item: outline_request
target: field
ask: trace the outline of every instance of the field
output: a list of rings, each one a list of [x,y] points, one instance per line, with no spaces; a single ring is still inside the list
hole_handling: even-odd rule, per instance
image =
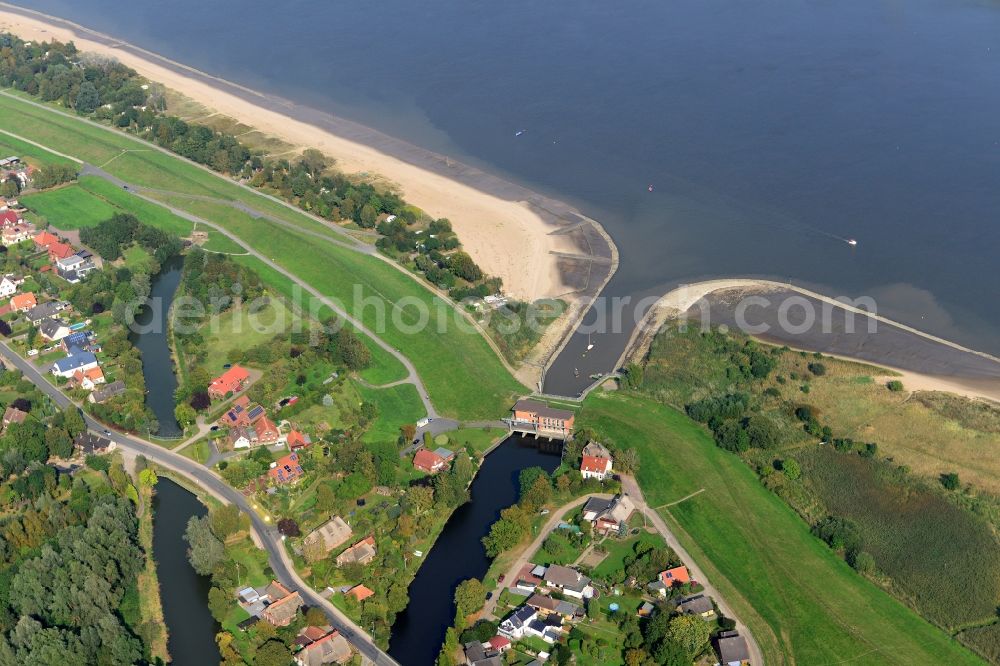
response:
[[[838,453],[829,446],[817,446],[796,455],[803,467],[805,481],[822,499],[833,514],[853,520],[859,528],[864,550],[872,555],[879,569],[892,577],[894,589],[901,597],[911,599],[926,617],[950,629],[992,620],[1000,603],[1000,548],[987,522],[950,502],[939,493],[921,487],[898,472],[897,468],[884,461],[869,461],[855,454]]]
[[[635,546],[640,542],[649,544],[655,547],[664,547],[664,542],[658,535],[645,532],[641,532],[637,536],[624,539],[607,538],[600,545],[608,554],[593,571],[593,577],[597,579],[607,579],[618,570],[624,570],[624,559],[635,552]]]
[[[318,244],[315,239],[262,218],[253,218],[229,206],[171,196],[170,203],[221,224],[316,288],[350,305],[376,333],[409,357],[416,366],[437,408],[445,415],[469,419],[498,417],[508,408],[512,396],[524,389],[512,378],[481,335],[459,331],[452,320],[455,310],[407,275],[383,261],[356,253],[331,244]],[[10,96],[0,96],[0,123],[12,131],[101,167],[135,184],[153,188],[247,203],[262,212],[329,238],[339,238],[328,225],[300,213],[279,202],[246,189],[173,156],[161,152],[122,133],[112,132],[70,115],[42,109]],[[414,305],[398,306],[403,297],[430,310],[428,324],[419,335],[405,329],[419,320]],[[377,326],[375,309],[369,303],[389,304],[384,328]]]
[[[824,664],[849,662],[855,664],[972,664],[980,661],[955,641],[888,594],[854,572],[824,544],[810,534],[806,525],[776,496],[765,489],[753,473],[740,459],[718,448],[707,433],[681,413],[647,399],[621,393],[594,392],[588,398],[578,420],[581,426],[591,427],[615,441],[636,447],[640,457],[639,480],[649,504],[658,509],[680,540],[744,621],[750,626],[769,664]],[[667,509],[661,507],[702,488],[706,491]]]
[[[73,164],[72,161],[6,134],[0,132],[0,153],[3,157],[16,156],[32,165],[43,167],[55,164]]]
[[[206,355],[204,364],[210,373],[220,372],[224,364],[234,361],[229,355],[233,352],[240,352],[270,340],[276,335],[287,330],[301,320],[279,299],[273,298],[258,311],[250,312],[246,303],[229,309],[217,317],[211,317],[202,325],[200,332],[204,340],[204,348]]]
[[[361,397],[366,401],[374,403],[378,409],[378,417],[368,428],[362,439],[367,442],[395,442],[399,435],[399,427],[404,424],[413,424],[426,415],[423,405],[414,386],[410,384],[403,384],[387,388],[374,389],[358,384],[356,388]]]
[[[102,199],[91,194],[78,185],[67,186],[38,193],[25,195],[20,198],[22,204],[46,219],[52,225],[62,230],[68,230],[94,226],[120,211]]]

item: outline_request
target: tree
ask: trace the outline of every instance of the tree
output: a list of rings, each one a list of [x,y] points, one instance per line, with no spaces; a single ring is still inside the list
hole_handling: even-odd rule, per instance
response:
[[[283,518],[278,521],[277,526],[278,531],[285,536],[292,537],[296,537],[301,535],[301,531],[297,522],[291,518]]]
[[[45,441],[50,455],[63,459],[67,459],[72,455],[73,449],[73,441],[63,428],[51,427],[46,430],[45,437]]]
[[[328,624],[328,619],[326,614],[321,608],[311,605],[305,613],[305,622],[307,626],[324,626]]]
[[[711,631],[708,624],[700,617],[691,615],[681,615],[671,619],[668,626],[666,635],[668,640],[675,643],[684,649],[692,660],[702,652],[708,642]]]
[[[481,581],[473,578],[462,581],[457,587],[455,592],[454,599],[458,613],[463,617],[465,617],[475,612],[481,608],[484,602],[485,594],[485,589]]]
[[[521,501],[527,506],[532,507],[536,510],[540,508],[551,499],[552,491],[552,487],[547,474],[536,478],[531,486],[523,496]]]
[[[288,666],[292,660],[292,655],[288,648],[281,642],[277,640],[268,640],[257,649],[254,659],[255,666]]]
[[[226,504],[210,512],[210,516],[212,531],[219,539],[224,541],[230,536],[240,530],[241,526],[242,515],[238,506],[234,504]]]
[[[942,473],[939,478],[942,485],[945,489],[952,491],[957,490],[960,486],[960,482],[959,475],[954,472],[950,473]]]
[[[502,518],[491,526],[489,534],[481,540],[489,557],[495,557],[504,551],[514,547],[520,541],[523,536],[524,532],[521,526],[512,520]]]
[[[768,449],[777,445],[779,440],[779,434],[776,426],[770,418],[761,414],[756,414],[748,418],[745,428],[749,440],[750,446],[757,448]]]
[[[83,81],[80,85],[78,93],[74,105],[77,112],[83,115],[89,114],[96,110],[100,104],[100,99],[97,89],[91,81]]]
[[[158,477],[154,469],[150,468],[145,468],[139,472],[139,482],[143,487],[152,488],[158,483]]]
[[[182,427],[191,425],[195,423],[197,416],[197,412],[191,405],[184,403],[180,403],[175,408],[175,418]]]
[[[208,600],[209,609],[214,619],[220,624],[224,621],[232,606],[230,599],[223,590],[213,585],[209,591]]]
[[[900,392],[904,390],[904,386],[902,382],[898,380],[892,380],[887,383],[887,388],[891,391],[896,392]]]
[[[225,556],[224,544],[212,533],[209,516],[198,517],[194,516],[189,521],[183,538],[190,544],[187,553],[191,565],[199,575],[210,575]]]

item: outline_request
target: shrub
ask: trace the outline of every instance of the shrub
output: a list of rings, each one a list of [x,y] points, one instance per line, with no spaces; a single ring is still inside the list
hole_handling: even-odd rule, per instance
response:
[[[953,491],[956,490],[960,487],[960,482],[959,475],[953,472],[951,473],[942,473],[939,478],[942,485],[945,489]]]
[[[868,576],[873,575],[876,571],[876,565],[873,556],[868,552],[861,550],[849,552],[847,561],[857,572]]]
[[[897,380],[892,380],[887,383],[887,388],[891,391],[896,392],[900,392],[904,390],[904,387],[901,381]]]
[[[814,363],[809,363],[807,367],[810,372],[816,376],[822,376],[826,374],[826,368],[824,364],[817,362],[812,362]]]
[[[789,458],[782,461],[781,468],[786,477],[791,480],[796,480],[800,478],[801,474],[801,468],[798,462],[793,458]]]

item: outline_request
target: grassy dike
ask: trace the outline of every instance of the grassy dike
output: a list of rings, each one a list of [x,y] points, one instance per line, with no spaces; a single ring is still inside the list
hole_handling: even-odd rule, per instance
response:
[[[577,419],[580,427],[589,427],[617,442],[637,447],[640,457],[639,481],[649,504],[656,508],[754,634],[769,664],[975,664],[981,661],[962,646],[881,589],[860,576],[813,535],[788,505],[762,485],[753,472],[737,457],[717,447],[707,432],[679,411],[625,392],[595,392],[588,397]],[[665,506],[701,489],[705,491],[670,507]]]
[[[453,308],[411,277],[380,259],[363,255],[262,218],[256,218],[226,205],[188,198],[193,195],[243,203],[304,230],[336,239],[341,238],[325,225],[305,215],[120,132],[109,131],[71,115],[40,108],[18,98],[0,95],[0,126],[59,152],[70,154],[137,185],[182,194],[162,196],[176,207],[206,218],[242,238],[244,242],[330,297],[335,298],[413,362],[441,414],[464,419],[494,418],[508,409],[512,397],[524,389],[509,374],[481,334],[458,329]],[[417,307],[428,309],[429,318],[419,334],[407,330],[417,320]],[[364,304],[375,301],[393,305],[385,310],[384,329],[375,308]]]
[[[160,594],[160,585],[153,546],[153,526],[154,512],[152,507],[153,489],[137,484],[140,501],[140,509],[138,513],[139,526],[138,535],[140,544],[146,555],[145,569],[139,575],[137,583],[140,600],[140,615],[142,624],[158,628],[155,632],[150,632],[150,658],[154,660],[158,658],[169,663],[168,641],[169,636],[164,617]]]

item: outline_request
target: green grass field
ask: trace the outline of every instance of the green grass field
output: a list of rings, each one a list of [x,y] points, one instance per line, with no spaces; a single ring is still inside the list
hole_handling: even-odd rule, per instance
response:
[[[349,305],[348,310],[358,310],[366,324],[414,362],[441,414],[467,419],[498,417],[507,410],[513,396],[523,391],[479,333],[458,331],[453,309],[411,278],[382,261],[335,246],[318,244],[315,238],[299,234],[264,219],[255,219],[229,206],[170,196],[170,203],[222,225],[320,291]],[[322,223],[274,201],[120,133],[108,131],[70,115],[38,108],[18,99],[0,95],[0,124],[16,133],[96,165],[137,185],[248,203],[262,212],[333,238],[335,233]],[[404,330],[418,321],[415,303],[430,310],[428,325],[418,334]],[[375,307],[362,307],[366,302],[389,303],[384,330],[376,325]],[[400,310],[394,304],[411,302]]]
[[[577,422],[621,444],[636,447],[640,456],[639,480],[650,506],[661,507],[704,487],[705,492],[660,512],[683,544],[753,632],[769,664],[972,664],[981,662],[957,642],[855,572],[809,532],[807,526],[779,498],[764,488],[751,470],[740,459],[718,448],[706,431],[679,412],[652,401],[626,394],[591,393]]]
[[[99,197],[88,192],[76,184],[23,196],[19,199],[23,205],[43,217],[52,225],[62,230],[69,230],[94,226],[111,217],[120,210]]]
[[[0,153],[5,157],[16,155],[34,165],[42,167],[55,164],[74,164],[72,161],[6,134],[0,133]]]
[[[408,423],[412,424],[427,415],[414,386],[410,384],[404,384],[382,389],[372,389],[356,383],[356,388],[363,400],[374,403],[378,408],[378,417],[368,428],[362,440],[367,442],[396,441],[400,426]]]
[[[200,331],[203,338],[206,355],[204,365],[211,373],[220,371],[224,364],[231,362],[230,353],[236,351],[244,351],[270,340],[276,335],[294,325],[300,319],[279,299],[270,299],[267,305],[258,311],[251,313],[245,304],[231,308],[217,317],[212,317],[202,325]]]

